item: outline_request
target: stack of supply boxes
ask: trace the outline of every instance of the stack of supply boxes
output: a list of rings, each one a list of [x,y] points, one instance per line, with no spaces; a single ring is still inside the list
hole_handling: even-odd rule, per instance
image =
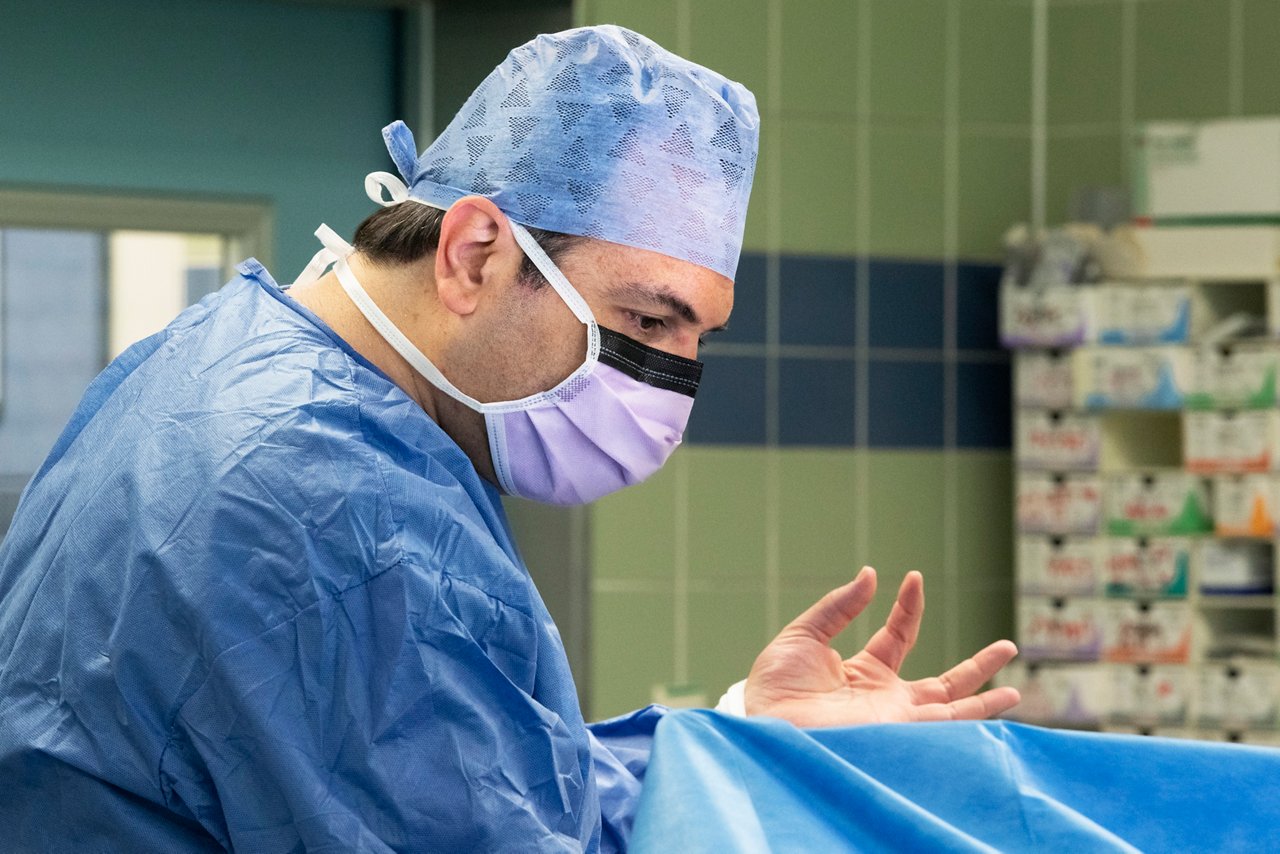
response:
[[[1139,220],[1108,233],[1066,229],[1098,263],[1072,266],[1095,275],[1068,278],[1029,264],[1025,235],[1002,286],[1001,331],[1005,345],[1015,349],[1017,631],[1023,662],[1006,677],[1025,697],[1015,716],[1038,723],[1275,742],[1280,676],[1276,645],[1275,542],[1280,515],[1280,407],[1276,378],[1280,365],[1280,119],[1145,127],[1138,146]],[[1041,239],[1046,255],[1060,257],[1053,232]]]

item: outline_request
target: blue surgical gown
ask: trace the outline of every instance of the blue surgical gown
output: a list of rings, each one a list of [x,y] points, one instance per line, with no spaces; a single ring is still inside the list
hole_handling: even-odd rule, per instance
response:
[[[562,642],[512,542],[498,496],[452,440],[404,393],[249,261],[231,283],[113,362],[95,381],[23,496],[0,556],[0,846],[9,851],[392,851],[605,850],[624,847],[660,707],[590,728],[582,720]]]

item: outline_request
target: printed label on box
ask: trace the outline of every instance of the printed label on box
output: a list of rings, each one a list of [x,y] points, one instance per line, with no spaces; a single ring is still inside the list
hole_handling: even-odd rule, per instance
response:
[[[1274,591],[1273,558],[1273,548],[1270,542],[1243,540],[1209,540],[1202,543],[1200,550],[1200,590],[1207,595],[1244,595],[1267,594]]]
[[[1191,613],[1186,603],[1133,603],[1114,600],[1106,603],[1105,632],[1103,659],[1114,662],[1153,663],[1186,663],[1190,653]]]
[[[1255,217],[1267,220],[1280,213],[1280,119],[1249,117],[1190,122],[1155,122],[1139,126],[1136,136],[1136,186],[1135,211],[1146,217],[1160,221],[1202,221],[1223,218],[1230,220]]]
[[[1074,286],[1033,288],[1004,284],[1001,289],[1001,342],[1008,348],[1072,346],[1084,343],[1092,338],[1093,288]]]
[[[1016,402],[1019,407],[1057,409],[1073,407],[1074,389],[1071,359],[1069,353],[1053,351],[1020,351],[1015,354],[1016,390]]]
[[[1131,345],[1184,343],[1189,340],[1191,328],[1191,288],[1184,286],[1158,285],[1108,285],[1098,286],[1097,309],[1098,343],[1113,345]]]
[[[1176,725],[1186,720],[1190,685],[1190,672],[1184,665],[1121,665],[1113,668],[1112,713],[1115,719],[1151,725]]]
[[[1090,537],[1064,537],[1024,536],[1018,540],[1018,565],[1019,591],[1024,594],[1058,596],[1088,596],[1098,591],[1101,574],[1101,541]]]
[[[1016,687],[1021,695],[1021,702],[1005,715],[1010,718],[1036,724],[1089,725],[1100,723],[1108,714],[1112,684],[1106,669],[1093,665],[1045,665],[1014,662],[997,676],[997,685]]]
[[[1094,471],[1098,466],[1101,438],[1101,431],[1097,416],[1028,410],[1020,410],[1017,414],[1016,456],[1019,467],[1066,471]]]
[[[1018,530],[1023,533],[1068,534],[1093,534],[1097,532],[1102,511],[1102,494],[1098,477],[1094,475],[1057,475],[1033,473],[1024,473],[1019,476],[1017,502]]]
[[[1181,409],[1185,389],[1189,383],[1191,370],[1190,355],[1186,349],[1173,347],[1150,348],[1136,347],[1093,347],[1076,351],[1077,363],[1080,369],[1077,376],[1081,383],[1078,390],[1083,406],[1093,409]]]
[[[1280,412],[1253,410],[1249,411],[1207,412],[1189,412],[1184,415],[1184,459],[1187,470],[1205,474],[1223,472],[1241,473],[1270,471],[1276,468],[1280,458]]]
[[[1214,478],[1214,531],[1220,536],[1259,537],[1271,537],[1275,529],[1277,484],[1274,476],[1259,474],[1243,475],[1222,475]]]
[[[1020,611],[1020,624],[1019,638],[1023,657],[1028,660],[1042,659],[1092,661],[1099,658],[1104,638],[1099,603],[1094,600],[1074,600],[1024,599]]]
[[[1107,483],[1107,528],[1109,533],[1119,536],[1150,535],[1182,535],[1207,532],[1214,529],[1209,509],[1208,491],[1202,478],[1180,472],[1162,472],[1157,474],[1132,474],[1111,476]]]
[[[1226,726],[1274,726],[1277,718],[1278,685],[1275,665],[1261,662],[1228,662],[1220,664],[1207,665],[1201,670],[1200,693],[1201,702],[1199,716],[1202,723]]]
[[[1115,538],[1107,540],[1107,553],[1105,566],[1106,592],[1112,596],[1142,595],[1175,598],[1186,596],[1191,558],[1191,542],[1184,538]]]
[[[1280,361],[1280,350],[1264,346],[1232,345],[1217,347],[1206,347],[1196,350],[1193,358],[1194,366],[1192,383],[1185,399],[1185,405],[1192,409],[1235,408],[1267,408],[1277,405],[1276,382],[1277,365]]]

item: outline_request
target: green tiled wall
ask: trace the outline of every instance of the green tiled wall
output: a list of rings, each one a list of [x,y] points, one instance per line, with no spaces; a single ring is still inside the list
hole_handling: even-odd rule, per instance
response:
[[[574,14],[579,23],[615,23],[630,27],[747,85],[757,97],[763,118],[761,155],[747,223],[746,250],[823,254],[856,254],[933,259],[947,256],[987,260],[1000,258],[1000,238],[1010,218],[1027,217],[1026,192],[1015,201],[993,195],[989,204],[969,194],[961,206],[956,188],[992,184],[992,176],[1009,175],[1014,187],[1025,186],[1029,153],[1031,0],[808,0],[804,3],[767,0],[577,0]],[[964,158],[947,155],[962,136],[968,141]],[[947,244],[958,231],[958,245]]]
[[[908,675],[934,674],[978,645],[1010,634],[1009,453],[959,451],[953,440],[935,452],[843,448],[690,446],[682,449],[654,481],[592,507],[593,661],[589,714],[597,717],[625,711],[649,699],[656,684],[700,686],[711,700],[748,671],[753,657],[782,625],[869,562],[880,572],[881,596],[835,645],[844,653],[856,652],[887,614],[897,585],[910,568],[925,572],[929,611]],[[946,264],[1000,259],[1000,237],[1011,222],[1029,217],[1031,0],[950,0],[660,0],[580,0],[574,5],[577,23],[622,23],[749,86],[763,113],[761,151],[747,224],[746,249],[774,258],[796,255],[915,259]],[[969,600],[982,603],[971,615],[959,610]]]
[[[1138,123],[1155,120],[1201,119],[1237,115],[1280,115],[1280,55],[1275,48],[1275,33],[1280,31],[1280,2],[1262,0],[1048,0],[1046,213],[1049,223],[1066,217],[1072,196],[1082,185],[1121,185],[1129,178],[1128,137]]]
[[[760,99],[764,123],[760,166],[748,224],[747,248],[770,257],[805,254],[923,259],[953,266],[958,259],[999,260],[1001,234],[1010,223],[1031,218],[1038,197],[1048,223],[1062,221],[1076,192],[1083,186],[1123,184],[1128,178],[1127,138],[1140,121],[1280,113],[1280,54],[1274,47],[1280,4],[1274,0],[963,0],[752,0],[745,2],[578,0],[578,21],[628,24],[749,84]],[[786,620],[868,562],[880,570],[883,595],[836,645],[852,652],[887,611],[893,588],[909,568],[925,571],[929,610],[910,674],[933,671],[1011,630],[1010,454],[957,450],[950,438],[938,451],[778,448],[684,448],[655,484],[605,501],[592,510],[596,659],[592,714],[616,713],[646,700],[654,683],[695,682],[713,695],[744,673],[755,650]],[[1039,54],[1034,35],[1037,10],[1046,9],[1047,49]],[[1045,84],[1042,114],[1033,91],[1035,64],[1042,59]],[[1043,139],[1043,175],[1033,173],[1036,139]]]
[[[849,581],[865,563],[877,567],[881,595],[835,644],[845,655],[854,653],[887,616],[896,588],[909,569],[925,573],[929,609],[916,649],[903,671],[914,678],[938,672],[957,659],[1010,632],[1011,540],[1008,532],[1012,471],[1008,454],[1000,452],[903,452],[798,448],[726,448],[690,446],[679,451],[655,483],[600,500],[593,508],[593,694],[590,713],[598,717],[621,713],[649,701],[655,685],[697,685],[712,703],[725,687],[746,675],[756,654],[776,631],[831,589]]]

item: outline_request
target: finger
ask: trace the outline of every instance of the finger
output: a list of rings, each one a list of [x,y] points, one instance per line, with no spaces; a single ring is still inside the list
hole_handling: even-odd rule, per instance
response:
[[[976,691],[1018,654],[1017,648],[1011,641],[1002,640],[988,646],[938,677],[924,679],[911,683],[910,687],[917,702],[928,703],[946,703],[968,696]]]
[[[876,573],[871,567],[864,567],[853,581],[828,593],[788,625],[781,634],[801,634],[827,644],[845,628],[859,614],[863,611],[874,595],[876,587]]]
[[[876,632],[866,646],[865,651],[879,660],[896,672],[900,669],[903,661],[914,645],[917,639],[924,609],[923,578],[919,572],[912,571],[907,574],[900,587],[897,598],[885,625]]]
[[[936,703],[917,706],[915,710],[917,721],[974,720],[986,719],[1006,712],[1020,701],[1019,691],[1011,687],[1002,687],[947,703]]]

